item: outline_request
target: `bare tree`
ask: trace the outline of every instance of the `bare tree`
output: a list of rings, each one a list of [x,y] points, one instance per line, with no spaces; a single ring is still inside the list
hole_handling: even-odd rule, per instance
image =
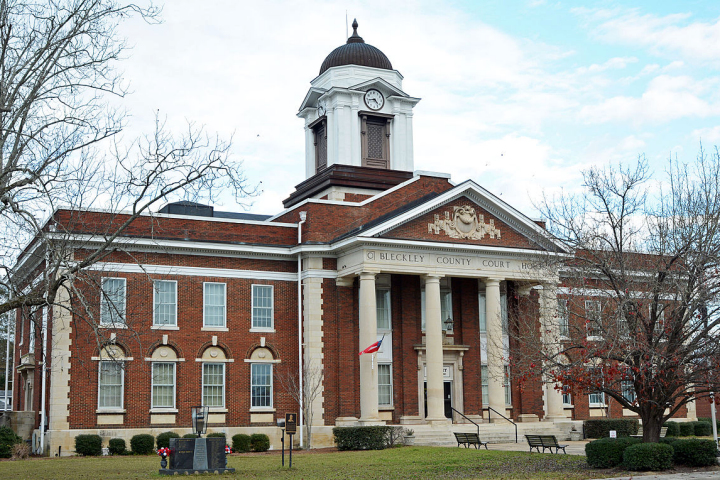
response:
[[[323,382],[324,372],[323,368],[311,361],[303,363],[302,373],[303,377],[303,384],[301,390],[298,372],[289,368],[282,371],[276,371],[275,376],[283,390],[293,398],[298,404],[303,403],[302,411],[304,418],[305,428],[307,443],[307,448],[311,449],[312,428],[315,410],[314,405],[315,401],[323,390]]]
[[[710,154],[702,150],[692,166],[670,160],[665,183],[653,184],[646,161],[642,157],[633,166],[596,168],[583,172],[583,194],[544,199],[540,207],[552,233],[576,251],[573,259],[559,262],[556,257],[547,259],[561,272],[564,283],[558,297],[561,303],[558,310],[544,316],[554,320],[541,325],[519,310],[511,329],[523,345],[513,357],[514,373],[525,378],[544,376],[549,381],[586,393],[604,394],[641,417],[644,428],[644,441],[658,441],[662,424],[690,401],[707,398],[720,387],[719,295],[718,269],[720,258],[720,153],[716,150]]]
[[[32,321],[40,339],[42,311],[52,306],[73,309],[73,319],[85,319],[100,344],[106,341],[97,328],[97,309],[87,308],[87,284],[92,283],[100,291],[96,276],[89,268],[128,245],[124,232],[135,222],[150,218],[164,202],[176,200],[214,201],[219,192],[231,193],[236,201],[251,194],[238,163],[230,156],[231,142],[207,135],[202,127],[189,123],[185,132],[170,133],[158,114],[155,131],[133,143],[125,143],[118,138],[126,124],[126,114],[119,106],[129,87],[116,67],[127,52],[127,45],[117,32],[118,24],[131,16],[139,16],[151,24],[159,21],[159,9],[151,5],[143,7],[114,0],[0,0],[0,290],[7,293],[0,299],[0,315],[18,309]],[[62,289],[68,289],[72,302],[56,300]],[[101,221],[91,215],[97,208],[106,212]]]

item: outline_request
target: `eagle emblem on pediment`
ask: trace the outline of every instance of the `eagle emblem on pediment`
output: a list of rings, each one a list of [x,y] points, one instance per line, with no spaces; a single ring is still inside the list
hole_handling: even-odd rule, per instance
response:
[[[443,230],[450,238],[482,240],[486,234],[492,239],[501,239],[501,231],[495,227],[493,219],[489,219],[489,223],[485,223],[483,214],[478,215],[472,206],[466,205],[453,207],[452,217],[447,210],[444,214],[444,218],[441,219],[439,214],[434,214],[434,222],[428,224],[428,231],[437,235]]]

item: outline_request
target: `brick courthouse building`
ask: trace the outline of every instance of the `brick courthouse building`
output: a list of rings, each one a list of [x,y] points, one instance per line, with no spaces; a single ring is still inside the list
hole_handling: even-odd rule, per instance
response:
[[[556,433],[569,430],[571,421],[608,414],[604,397],[567,394],[536,379],[522,388],[506,376],[508,357],[517,344],[504,333],[508,312],[522,312],[548,324],[557,324],[558,276],[536,267],[542,257],[570,253],[546,234],[544,228],[471,180],[456,184],[445,174],[413,170],[413,108],[420,100],[402,91],[402,76],[380,50],[365,43],[356,33],[326,57],[297,114],[305,122],[306,178],[284,202],[285,210],[272,216],[218,212],[211,207],[179,202],[133,223],[118,242],[121,252],[112,253],[77,282],[77,294],[60,293],[71,309],[56,307],[47,312],[49,362],[46,393],[48,452],[72,452],[75,434],[99,432],[105,439],[166,431],[190,432],[190,406],[203,404],[211,406],[210,431],[269,433],[274,448],[279,446],[275,421],[299,408],[276,378],[298,372],[300,356],[309,371],[323,371],[322,388],[313,403],[314,446],[329,444],[332,426],[381,423],[412,425],[420,438],[423,431],[448,432],[468,421],[452,409],[483,425],[486,437],[501,438],[508,422],[488,423],[488,406],[528,428]],[[18,314],[14,402],[16,410],[40,411],[40,333],[31,332],[25,316]],[[83,257],[109,225],[122,223],[123,217],[100,212],[57,211],[55,220],[78,237],[77,259]],[[358,356],[358,351],[384,338],[378,354]],[[610,402],[610,416],[623,416],[622,408]],[[19,261],[30,272],[30,258]]]

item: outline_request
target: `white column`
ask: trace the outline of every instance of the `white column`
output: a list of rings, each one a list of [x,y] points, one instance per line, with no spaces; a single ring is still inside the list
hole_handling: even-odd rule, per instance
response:
[[[502,321],[501,314],[500,280],[492,278],[485,280],[486,298],[486,320],[487,342],[488,388],[489,406],[504,415],[506,410],[505,395],[503,381],[505,373],[503,354]],[[495,412],[490,412],[489,417],[495,421],[499,420]]]
[[[557,312],[557,291],[555,285],[548,283],[543,283],[540,292],[540,321],[542,326],[544,347],[550,354],[554,354],[558,351],[560,334]],[[562,386],[547,379],[544,384],[546,405],[546,415],[545,420],[549,421],[566,419],[563,404],[562,393],[561,389],[557,388]]]
[[[426,308],[425,312],[426,326],[426,370],[427,392],[427,421],[447,421],[444,412],[443,364],[441,310],[440,287],[440,276],[428,275],[425,281],[425,298]]]
[[[359,297],[359,351],[363,350],[377,341],[377,322],[375,273],[364,272],[360,274]],[[378,406],[378,393],[377,366],[373,359],[371,354],[362,354],[360,358],[360,400],[361,416],[359,420],[362,423],[379,423]]]

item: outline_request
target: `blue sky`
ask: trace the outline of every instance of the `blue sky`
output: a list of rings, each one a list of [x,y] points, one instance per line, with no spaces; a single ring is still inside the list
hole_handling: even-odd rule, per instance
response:
[[[174,0],[165,4],[162,25],[150,26],[134,19],[121,29],[134,47],[122,66],[134,92],[124,103],[133,116],[126,138],[150,129],[155,110],[167,116],[171,128],[181,128],[184,119],[192,119],[225,136],[234,134],[234,156],[243,160],[250,182],[262,182],[263,193],[252,200],[251,212],[272,214],[282,210],[281,201],[304,179],[303,126],[295,114],[325,55],[345,41],[345,14],[358,20],[365,41],[381,49],[404,76],[404,91],[422,99],[415,110],[415,169],[450,172],[455,182],[472,178],[525,213],[537,217],[532,201],[540,195],[578,190],[581,170],[590,166],[632,161],[644,153],[660,179],[669,155],[692,163],[701,141],[707,148],[720,143],[720,3],[716,1],[659,2],[443,1],[278,1],[254,2]],[[219,209],[242,210],[226,199]]]

